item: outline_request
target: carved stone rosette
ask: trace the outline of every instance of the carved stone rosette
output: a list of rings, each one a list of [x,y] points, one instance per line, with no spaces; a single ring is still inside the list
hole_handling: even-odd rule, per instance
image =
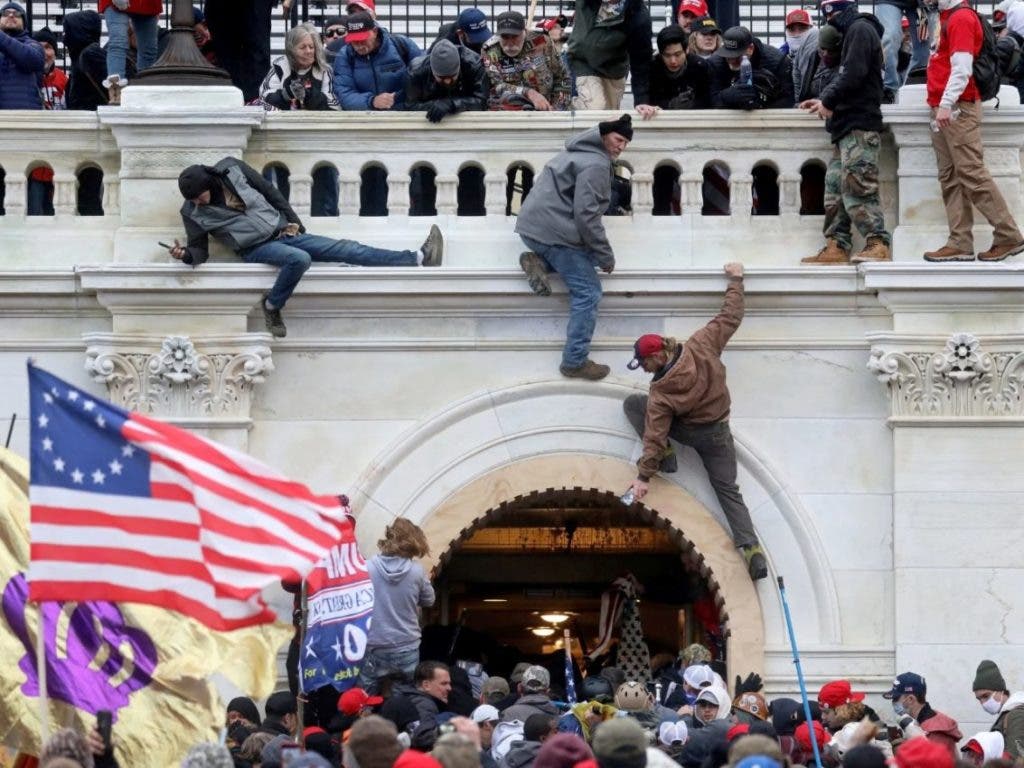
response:
[[[228,349],[200,352],[188,336],[168,336],[162,340],[158,351],[126,351],[116,348],[128,345],[107,343],[91,344],[87,347],[85,368],[94,380],[106,385],[111,401],[127,409],[171,420],[249,420],[251,399],[255,385],[263,383],[266,375],[273,370],[270,347],[266,344],[232,345]]]
[[[880,381],[888,385],[891,397],[891,415],[895,418],[964,418],[1007,419],[1024,418],[1024,351],[984,351],[978,338],[968,333],[954,333],[940,352],[894,350],[877,346],[872,349],[868,367]]]

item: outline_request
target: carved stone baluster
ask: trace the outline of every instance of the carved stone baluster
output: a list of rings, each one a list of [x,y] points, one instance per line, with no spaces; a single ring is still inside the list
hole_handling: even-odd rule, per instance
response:
[[[120,182],[117,173],[109,173],[104,170],[102,207],[105,215],[120,215]]]
[[[77,195],[78,179],[73,173],[55,172],[53,181],[54,187],[54,210],[56,215],[63,216],[74,216],[77,211]]]
[[[388,209],[389,215],[395,215],[408,216],[410,207],[410,186],[411,178],[409,174],[389,173],[387,180],[389,190],[388,195]]]
[[[633,174],[632,179],[632,206],[634,214],[650,214],[653,209],[653,174],[645,172],[638,172]]]
[[[5,198],[6,217],[19,216],[24,216],[27,212],[27,182],[25,178],[8,175],[5,183],[6,187]]]
[[[358,215],[360,207],[360,197],[361,177],[357,174],[344,173],[340,175],[339,198],[339,213],[342,215]]]
[[[487,215],[492,216],[504,216],[506,209],[506,197],[507,175],[503,173],[487,173],[484,178],[485,190],[485,204]]]
[[[741,219],[750,218],[752,207],[752,175],[746,174],[733,173],[730,178],[730,211],[732,216]]]
[[[290,178],[290,193],[289,202],[300,218],[310,217],[311,213],[311,204],[312,176],[308,175],[292,174]]]
[[[702,190],[703,178],[702,174],[685,173],[680,176],[681,194],[681,201],[682,211],[686,213],[700,213],[703,206],[703,195]]]
[[[457,202],[458,176],[451,174],[439,174],[435,177],[436,193],[436,208],[438,215],[454,215],[457,211]]]
[[[800,174],[785,173],[780,173],[778,177],[778,182],[780,190],[780,214],[794,213],[798,214],[801,206],[800,190],[801,178]]]

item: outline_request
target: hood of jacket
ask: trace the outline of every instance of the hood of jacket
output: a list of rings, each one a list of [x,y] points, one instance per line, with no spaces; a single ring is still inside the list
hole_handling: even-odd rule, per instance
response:
[[[81,52],[89,45],[100,41],[102,29],[102,18],[97,12],[90,10],[84,10],[67,14],[64,18],[63,25],[63,37],[65,45],[72,60],[76,59]]]
[[[523,732],[524,722],[517,720],[499,722],[494,728],[491,751],[492,757],[497,761],[501,761],[508,753],[514,744],[523,742]]]
[[[774,71],[778,68],[785,56],[780,50],[770,45],[755,37],[753,40],[754,52],[751,58],[751,64],[754,69],[766,69]]]
[[[1018,692],[1013,692],[1001,708],[1000,713],[1008,712],[1024,705],[1024,691],[1016,691]]]
[[[396,556],[392,556],[378,555],[374,559],[377,569],[383,578],[388,581],[394,583],[400,582],[410,570],[412,566],[412,559]]]
[[[977,742],[982,749],[983,755],[983,764],[991,760],[1002,758],[1005,748],[1005,743],[1003,735],[998,732],[991,732],[980,732],[971,737],[970,741]]]
[[[510,747],[504,759],[505,764],[510,768],[521,768],[532,764],[536,758],[538,753],[542,746],[540,742],[516,740],[511,742]]]
[[[873,25],[880,38],[882,37],[884,30],[883,26],[873,14],[865,12],[858,12],[856,4],[851,3],[845,9],[829,20],[829,23],[845,35],[850,26],[858,20],[863,19],[867,21]]]
[[[934,715],[926,720],[919,722],[921,728],[930,734],[940,734],[959,742],[962,738],[962,734],[958,727],[957,722],[949,716],[937,711]]]
[[[595,126],[567,139],[564,145],[566,150],[573,151],[591,152],[600,155],[606,162],[610,162],[610,158],[604,146],[598,126]]]

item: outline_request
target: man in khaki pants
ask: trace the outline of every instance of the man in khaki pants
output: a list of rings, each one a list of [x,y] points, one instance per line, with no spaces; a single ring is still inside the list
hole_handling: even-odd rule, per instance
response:
[[[573,101],[573,108],[577,110],[618,110],[624,93],[626,76],[631,73],[634,104],[648,104],[650,62],[652,57],[652,34],[651,19],[644,0],[580,0],[576,3],[573,27],[568,44],[568,56],[571,71],[575,74],[577,95]]]
[[[1024,251],[1024,240],[1001,194],[984,164],[980,125],[982,110],[979,91],[972,76],[974,59],[982,51],[983,31],[978,16],[963,0],[938,0],[941,29],[938,48],[930,58],[927,71],[927,98],[934,120],[932,139],[938,166],[938,175],[949,225],[949,236],[945,245],[935,251],[925,252],[924,259],[931,262],[974,261],[972,206],[977,208],[994,228],[991,248],[976,255],[979,261],[999,261]]]

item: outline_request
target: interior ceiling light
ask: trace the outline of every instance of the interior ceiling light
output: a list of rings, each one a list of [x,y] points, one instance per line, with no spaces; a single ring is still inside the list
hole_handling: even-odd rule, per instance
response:
[[[508,600],[504,598],[486,598],[481,602],[488,603],[507,603]]]
[[[555,628],[551,627],[536,627],[531,629],[531,632],[535,635],[541,637],[548,637],[552,635],[556,632]]]
[[[568,620],[569,616],[568,614],[560,613],[546,613],[540,615],[540,618],[546,622],[553,624],[560,624]]]

